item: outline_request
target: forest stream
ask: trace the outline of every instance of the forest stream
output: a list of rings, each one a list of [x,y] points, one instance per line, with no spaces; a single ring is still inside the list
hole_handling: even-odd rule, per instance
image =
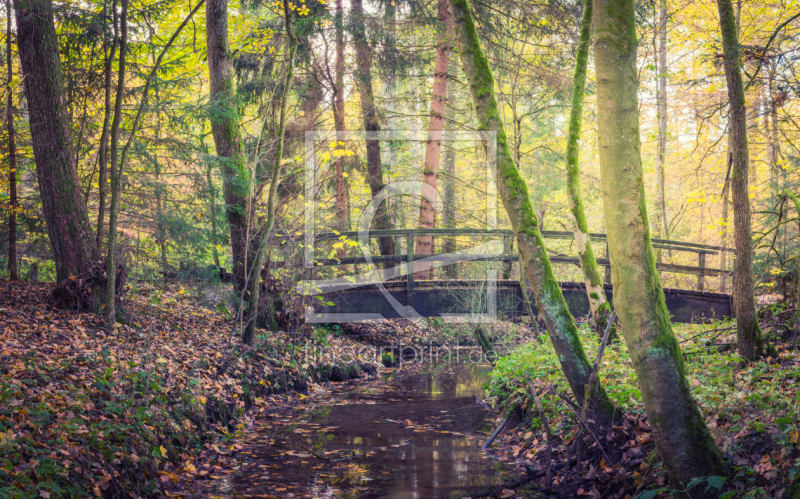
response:
[[[476,398],[484,395],[483,385],[488,381],[489,366],[469,364],[442,364],[415,370],[392,370],[375,379],[328,384],[324,393],[316,393],[307,399],[307,405],[274,414],[255,425],[243,439],[243,454],[247,458],[237,471],[219,482],[214,497],[403,498],[460,498],[501,481],[504,471],[503,464],[490,458],[479,448],[493,428],[494,420],[490,411]]]

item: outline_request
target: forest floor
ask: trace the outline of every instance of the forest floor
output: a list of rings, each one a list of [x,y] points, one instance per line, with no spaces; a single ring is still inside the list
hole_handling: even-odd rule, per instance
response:
[[[240,437],[259,417],[302,405],[307,394],[326,382],[374,375],[382,366],[371,345],[475,345],[467,328],[456,325],[404,323],[318,326],[310,336],[261,333],[251,349],[239,350],[229,311],[199,299],[189,283],[177,283],[139,286],[127,305],[132,320],[108,333],[98,316],[53,309],[49,300],[52,284],[0,281],[0,497],[43,498],[91,496],[116,497],[203,496],[203,485],[231,474],[244,457]],[[558,395],[568,393],[549,344],[532,341],[532,331],[518,324],[504,323],[488,334],[504,340],[511,353],[498,362],[488,387],[488,401],[503,412],[516,407],[516,416],[489,453],[522,471],[519,479],[491,488],[474,497],[529,497],[553,494],[594,497],[653,497],[670,493],[649,429],[634,374],[624,347],[612,344],[605,353],[599,374],[610,395],[625,414],[616,427],[582,435],[581,472],[574,466],[577,428],[575,415]],[[675,327],[685,353],[690,385],[732,472],[726,478],[706,477],[691,486],[719,488],[724,497],[789,497],[800,473],[798,419],[800,359],[789,336],[774,340],[781,353],[778,359],[740,366],[730,349],[733,331],[729,322]],[[552,430],[552,483],[547,483],[544,471],[548,446],[540,415],[534,408],[524,374],[532,376]],[[763,317],[774,334],[786,332],[777,303]],[[585,326],[581,329],[588,356],[595,358],[598,338]]]
[[[598,374],[609,395],[623,414],[619,423],[611,428],[598,430],[589,424],[590,432],[583,430],[580,441],[582,468],[576,468],[576,444],[579,427],[575,411],[565,399],[569,391],[551,346],[531,341],[499,361],[492,373],[489,395],[504,413],[513,412],[512,425],[500,436],[493,452],[497,459],[526,467],[526,474],[513,482],[490,488],[474,497],[514,497],[511,493],[536,497],[555,494],[570,497],[602,497],[651,499],[655,497],[673,497],[683,490],[698,498],[707,490],[720,499],[800,497],[800,390],[800,359],[792,329],[793,308],[774,301],[761,310],[762,327],[779,352],[779,357],[742,365],[735,353],[735,325],[727,321],[708,324],[675,324],[674,329],[683,350],[689,385],[728,467],[728,477],[701,477],[678,488],[671,487],[655,447],[632,365],[624,346],[617,342],[606,348]],[[548,444],[541,417],[525,381],[526,375],[532,379],[551,428],[552,478],[548,484],[545,476]],[[582,326],[583,343],[590,359],[595,359],[600,343],[595,333]]]

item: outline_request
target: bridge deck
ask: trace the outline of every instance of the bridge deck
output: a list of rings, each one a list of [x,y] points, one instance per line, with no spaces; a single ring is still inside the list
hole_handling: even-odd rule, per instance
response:
[[[410,305],[420,317],[438,317],[453,314],[464,314],[476,309],[482,312],[486,310],[487,281],[415,281],[413,292],[409,294],[406,281],[383,282],[384,289],[400,306],[400,310],[393,306],[378,287],[380,283],[362,283],[361,287],[349,289],[342,285],[324,286],[319,290],[324,300],[314,300],[313,317],[306,317],[314,322],[334,322],[349,316],[354,321],[358,319],[401,318],[403,307]],[[674,289],[664,289],[668,309],[674,322],[686,323],[707,321],[732,315],[730,295],[717,293]],[[490,282],[496,289],[496,303],[498,315],[508,317],[527,315],[519,282],[515,280],[499,280]],[[584,283],[562,282],[561,287],[573,316],[587,316],[590,310]],[[613,304],[613,287],[606,284],[605,289],[609,299]]]

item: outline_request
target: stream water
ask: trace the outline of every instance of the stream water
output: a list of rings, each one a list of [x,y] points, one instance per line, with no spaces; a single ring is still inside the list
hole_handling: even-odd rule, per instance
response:
[[[489,366],[469,364],[441,364],[414,372],[398,371],[373,380],[359,380],[328,385],[329,392],[309,397],[307,405],[290,413],[275,414],[253,429],[245,444],[246,462],[233,474],[221,481],[216,497],[406,498],[459,498],[501,481],[504,470],[499,462],[491,460],[480,448],[495,423],[490,412],[474,399],[483,395],[483,386],[488,380]]]

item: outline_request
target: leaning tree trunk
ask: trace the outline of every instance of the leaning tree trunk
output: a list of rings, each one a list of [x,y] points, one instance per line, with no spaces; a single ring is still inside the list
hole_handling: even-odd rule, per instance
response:
[[[590,381],[591,367],[579,338],[577,326],[570,312],[553,272],[540,230],[537,217],[532,207],[527,187],[512,156],[501,118],[494,88],[495,84],[491,70],[481,48],[474,20],[467,0],[454,0],[454,13],[458,33],[456,37],[463,70],[471,90],[480,130],[496,132],[497,150],[496,184],[517,239],[521,263],[531,283],[537,306],[544,318],[563,371],[579,404],[583,406],[585,395],[589,398],[588,408],[593,419],[600,424],[609,424],[614,420],[615,408],[598,379],[590,389],[590,393],[586,395],[586,387]]]
[[[228,0],[207,0],[206,5],[206,32],[210,87],[210,116],[216,153],[219,158],[223,181],[223,192],[226,206],[225,211],[230,231],[233,266],[232,272],[236,289],[241,291],[246,285],[245,269],[248,245],[248,220],[247,197],[249,177],[244,171],[244,161],[240,144],[240,119],[235,100],[236,95],[231,52],[228,40]]]
[[[15,0],[14,4],[17,22],[18,42],[22,73],[29,110],[31,135],[38,182],[49,239],[52,247],[58,283],[81,273],[97,255],[85,205],[82,198],[72,142],[52,6],[52,0]]]
[[[17,198],[16,152],[14,118],[12,110],[13,103],[12,92],[12,82],[13,72],[12,57],[11,0],[6,0],[7,20],[6,45],[7,80],[6,113],[8,140],[9,174],[9,209],[8,226],[9,230],[8,249],[8,267],[10,280],[18,280],[17,251],[17,222],[16,215],[18,203]]]
[[[764,342],[756,314],[752,268],[753,256],[750,206],[748,184],[748,146],[746,129],[747,121],[744,91],[741,73],[741,58],[736,20],[731,0],[718,0],[718,5],[723,46],[723,62],[726,76],[730,106],[730,121],[729,128],[732,158],[730,184],[734,213],[734,244],[736,252],[734,263],[733,301],[737,322],[737,344],[739,355],[748,360],[754,360],[761,356],[774,353],[774,348]]]
[[[453,47],[453,33],[454,29],[452,7],[449,0],[438,0],[438,20],[441,27],[437,41],[437,45],[432,92],[431,106],[428,131],[430,135],[443,131],[445,108],[447,97],[447,85],[450,57]],[[436,213],[435,207],[428,199],[436,197],[439,167],[441,152],[441,140],[431,136],[427,142],[424,162],[423,189],[428,195],[423,194],[420,199],[419,220],[418,227],[431,229],[435,227]],[[415,254],[423,256],[433,254],[433,237],[428,235],[417,238]],[[427,280],[432,279],[432,270],[430,262],[421,261],[414,264],[415,278]]]
[[[611,308],[604,291],[603,282],[593,250],[590,238],[580,183],[579,154],[579,142],[582,125],[582,116],[590,38],[591,38],[592,0],[586,0],[581,25],[574,77],[566,156],[567,184],[574,229],[574,235],[591,311],[594,319],[596,332],[602,337],[608,320],[611,314]]]
[[[374,95],[372,80],[372,67],[373,49],[367,38],[365,24],[365,13],[363,7],[362,0],[352,0],[351,4],[352,14],[353,37],[356,50],[356,70],[355,79],[360,96],[364,130],[368,134],[376,133],[380,130]],[[383,181],[380,139],[366,139],[367,159],[367,181],[369,185],[372,198],[376,197],[385,185]],[[377,230],[390,229],[391,223],[385,200],[377,208],[372,227]],[[378,241],[380,255],[390,255],[394,253],[393,242],[390,237],[380,237]]]
[[[594,25],[594,50],[597,81],[598,122],[597,126],[604,210],[614,291],[615,308],[638,379],[653,436],[672,482],[687,484],[692,477],[724,474],[724,464],[687,383],[684,359],[671,325],[651,243],[641,164],[638,109],[637,42],[633,0],[595,0]]]

